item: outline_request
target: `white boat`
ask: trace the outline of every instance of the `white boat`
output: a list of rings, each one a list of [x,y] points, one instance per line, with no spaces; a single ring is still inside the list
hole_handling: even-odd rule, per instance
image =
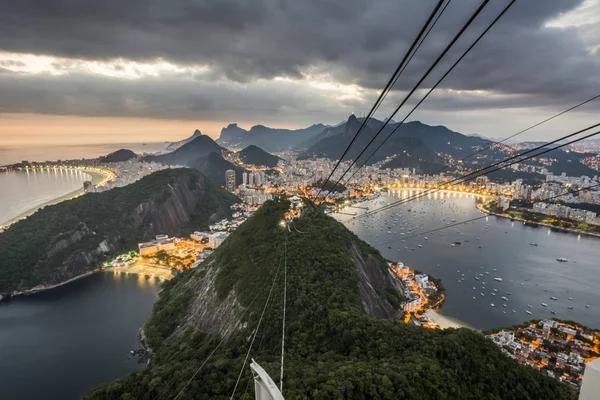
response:
[[[532,315],[532,312],[528,310],[525,310],[526,313],[530,315]]]
[[[485,295],[482,293],[479,294],[483,297]]]
[[[562,262],[568,262],[568,259],[563,257],[560,257],[556,259],[557,261]]]
[[[502,296],[501,299],[505,301],[508,301],[508,298],[504,296]]]
[[[559,298],[553,296],[549,298],[552,300],[553,300],[557,301],[558,299]]]
[[[502,278],[499,278],[498,277],[494,278],[495,281],[502,282]]]
[[[492,306],[490,307],[494,307],[495,306],[494,303],[489,304]]]
[[[543,307],[547,307],[547,304],[546,303],[542,303],[541,304]]]

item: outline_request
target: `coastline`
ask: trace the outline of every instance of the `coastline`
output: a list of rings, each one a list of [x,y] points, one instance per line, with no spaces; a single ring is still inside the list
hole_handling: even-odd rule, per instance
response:
[[[15,297],[32,295],[51,290],[68,284],[96,273],[102,272],[123,273],[148,277],[155,277],[161,280],[168,280],[172,278],[170,270],[167,274],[154,274],[148,275],[147,271],[128,270],[121,267],[116,267],[102,268],[100,267],[76,276],[65,281],[49,285],[39,285],[30,289],[17,292],[13,292],[5,296],[0,295],[0,303],[4,300],[8,300]]]
[[[600,234],[593,232],[586,231],[573,228],[569,228],[559,227],[546,223],[526,220],[526,219],[518,217],[514,217],[509,215],[498,213],[488,210],[479,202],[476,206],[478,210],[486,214],[522,222],[525,223],[534,223],[538,225],[556,229],[567,232],[596,237],[600,239]]]
[[[455,328],[455,329],[464,328],[473,329],[462,322],[452,318],[448,317],[433,309],[429,309],[423,314],[430,319],[430,321],[437,325],[442,329]]]
[[[65,281],[50,285],[39,285],[30,289],[18,292],[11,292],[7,299],[20,296],[24,296],[31,295],[54,289],[88,276],[101,271],[101,269],[95,269],[76,276]]]
[[[4,223],[0,224],[0,232],[6,229],[15,223],[32,215],[40,209],[49,206],[57,204],[80,196],[84,194],[84,189],[82,187],[56,198],[47,201],[24,212],[9,220]],[[91,182],[94,184],[101,181],[107,177],[107,174],[95,171],[91,171],[84,169],[80,169],[84,172],[91,176]]]

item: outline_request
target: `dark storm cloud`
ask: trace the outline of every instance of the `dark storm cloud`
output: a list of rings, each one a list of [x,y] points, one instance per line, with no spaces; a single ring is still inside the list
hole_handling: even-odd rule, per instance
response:
[[[303,124],[307,121],[329,120],[333,114],[338,119],[344,118],[360,105],[354,100],[332,100],[325,92],[292,82],[261,81],[250,85],[213,80],[210,72],[201,80],[175,74],[158,78],[148,77],[137,79],[125,79],[89,74],[50,75],[42,74],[32,76],[0,68],[0,113],[39,113],[43,114],[114,117],[131,117],[188,120],[257,121],[267,115],[272,121]]]
[[[334,81],[357,84],[369,88],[381,88],[436,3],[432,0],[256,0],[127,0],[82,1],[78,0],[2,0],[0,4],[0,50],[43,54],[72,59],[149,61],[160,58],[179,65],[208,65],[214,68],[212,80],[200,77],[201,94],[189,91],[189,80],[173,78],[162,83],[149,79],[127,81],[89,76],[20,76],[18,80],[2,79],[0,100],[4,110],[15,108],[7,92],[24,108],[56,113],[69,108],[85,115],[97,113],[119,115],[128,112],[137,115],[163,108],[157,115],[186,118],[194,111],[216,109],[215,101],[227,108],[229,104],[219,98],[238,104],[238,97],[257,104],[239,108],[283,111],[280,104],[289,102],[290,110],[311,112],[310,90],[297,94],[285,92],[285,86],[265,94],[255,87],[245,95],[237,82],[253,83],[278,76],[301,78],[308,73],[328,73]],[[545,22],[580,5],[583,0],[520,0],[448,78],[440,88],[463,90],[487,90],[507,95],[501,99],[475,99],[456,93],[433,97],[428,108],[464,109],[570,103],[575,99],[584,98],[598,87],[599,57],[587,53],[576,29],[544,29]],[[411,87],[478,5],[480,0],[454,0],[399,83],[399,90]],[[441,66],[447,66],[509,1],[493,0],[473,26],[473,30]],[[317,104],[325,109],[360,106],[357,99],[350,103],[319,98]],[[60,101],[44,106],[41,100],[57,92]],[[55,63],[54,68],[69,70],[72,66],[64,59]],[[117,63],[112,68],[118,70],[124,68]],[[154,97],[159,86],[162,96]],[[38,96],[29,96],[36,91],[43,92]],[[431,84],[439,72],[426,82]],[[25,97],[34,103],[27,106]]]

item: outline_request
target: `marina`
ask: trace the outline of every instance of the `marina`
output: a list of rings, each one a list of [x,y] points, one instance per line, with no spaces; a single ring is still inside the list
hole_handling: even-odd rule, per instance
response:
[[[483,215],[475,208],[475,196],[441,192],[429,195],[411,203],[410,211],[399,206],[364,218],[351,218],[341,215],[336,216],[361,238],[380,250],[384,257],[400,262],[441,279],[446,289],[447,299],[439,312],[479,329],[484,329],[521,323],[532,318],[554,317],[577,321],[592,327],[600,327],[600,312],[589,304],[600,303],[600,268],[595,261],[600,255],[600,239],[555,231],[549,228],[527,226],[520,222],[493,216],[474,222],[465,223],[439,230],[449,224],[471,219]],[[362,204],[372,210],[413,194],[416,190],[402,190],[397,192],[384,193],[378,198]],[[570,261],[556,262],[562,254],[577,254],[577,263]],[[488,302],[486,298],[502,300],[503,306]],[[549,299],[553,300],[553,308],[541,305]],[[465,282],[470,276],[472,284],[467,286]]]

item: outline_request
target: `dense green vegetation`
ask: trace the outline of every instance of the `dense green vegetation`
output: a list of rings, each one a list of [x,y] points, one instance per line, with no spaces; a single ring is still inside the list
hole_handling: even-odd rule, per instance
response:
[[[234,398],[254,399],[249,366],[242,368],[251,337],[255,329],[273,281],[274,289],[250,355],[277,381],[279,376],[282,305],[282,250],[287,253],[287,310],[284,396],[288,399],[486,399],[490,400],[519,399],[575,399],[571,389],[507,357],[491,342],[478,333],[467,329],[428,330],[393,320],[378,319],[365,314],[358,288],[359,280],[351,249],[358,248],[363,258],[381,263],[380,255],[331,218],[319,214],[308,227],[302,219],[297,224],[302,233],[280,227],[279,222],[288,206],[287,201],[266,203],[258,213],[239,228],[198,268],[181,274],[166,286],[146,327],[155,355],[152,365],[121,380],[104,385],[87,395],[84,399],[155,399],[172,398],[189,382],[180,398],[230,399],[240,370],[244,373]],[[208,358],[221,339],[218,335],[198,332],[185,324],[191,310],[184,316],[190,287],[212,268],[219,268],[215,284],[221,299],[234,290],[239,301],[248,311],[241,315],[242,326]],[[201,366],[199,373],[190,381]]]
[[[113,253],[134,249],[140,241],[153,238],[152,224],[160,220],[171,227],[167,234],[176,234],[182,227],[170,221],[162,208],[168,206],[167,202],[173,195],[173,188],[183,184],[184,190],[197,191],[203,188],[204,194],[197,192],[199,199],[195,210],[191,210],[186,230],[207,228],[210,218],[222,218],[230,214],[229,205],[237,201],[236,197],[209,184],[199,172],[189,169],[172,169],[157,172],[125,187],[99,193],[92,193],[42,209],[26,219],[13,225],[0,235],[0,293],[28,289],[44,282],[59,282],[87,271],[89,258],[98,263]],[[110,252],[103,254],[94,252],[103,242],[110,248]],[[140,211],[145,204],[146,211]]]

